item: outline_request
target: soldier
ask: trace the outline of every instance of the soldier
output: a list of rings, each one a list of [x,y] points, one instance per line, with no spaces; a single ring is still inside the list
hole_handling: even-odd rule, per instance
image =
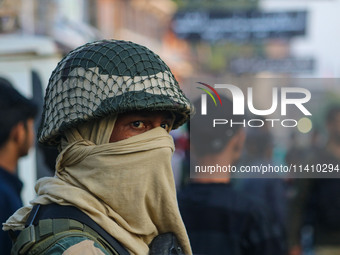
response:
[[[13,247],[14,254],[28,250],[33,254],[145,254],[159,251],[156,243],[161,242],[160,248],[164,248],[163,238],[174,244],[167,250],[191,254],[190,244],[178,209],[175,188],[171,166],[171,155],[175,148],[169,131],[178,127],[187,120],[191,111],[191,105],[179,87],[177,82],[167,65],[155,54],[145,47],[131,42],[112,40],[104,40],[87,44],[72,51],[60,62],[52,74],[46,93],[42,122],[38,135],[40,143],[58,146],[60,152],[57,159],[55,176],[40,179],[36,184],[37,197],[31,202],[34,207],[26,207],[17,211],[4,225],[4,230],[22,230]],[[29,238],[34,232],[35,241]],[[80,219],[80,214],[87,219]]]

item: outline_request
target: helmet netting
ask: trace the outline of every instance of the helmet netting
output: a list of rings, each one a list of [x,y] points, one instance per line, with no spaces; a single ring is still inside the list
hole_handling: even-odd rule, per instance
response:
[[[158,56],[145,47],[131,42],[111,40],[103,40],[82,46],[72,51],[60,61],[50,78],[48,87],[46,91],[42,122],[38,133],[39,141],[48,144],[57,144],[60,139],[60,135],[62,131],[82,122],[97,118],[101,118],[109,115],[138,110],[170,110],[176,113],[175,128],[185,122],[190,113],[190,103],[179,87],[177,82],[167,65]]]

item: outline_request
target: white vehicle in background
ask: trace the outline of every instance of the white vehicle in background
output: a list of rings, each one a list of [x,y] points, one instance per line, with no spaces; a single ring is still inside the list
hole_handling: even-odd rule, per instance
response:
[[[7,81],[9,83],[23,95],[29,98],[33,98],[38,105],[42,108],[45,90],[51,73],[59,61],[61,57],[53,40],[47,37],[19,35],[0,35],[0,79]],[[29,201],[33,199],[35,195],[34,189],[34,185],[36,181],[38,171],[43,172],[44,165],[41,152],[36,147],[31,149],[29,155],[20,159],[18,167],[18,173],[24,184],[22,195],[24,205],[27,205]],[[40,111],[35,122],[36,131],[39,125],[41,112]]]

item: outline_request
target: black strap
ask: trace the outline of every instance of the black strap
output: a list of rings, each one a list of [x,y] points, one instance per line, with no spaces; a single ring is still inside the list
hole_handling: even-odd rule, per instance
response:
[[[27,225],[38,225],[39,220],[50,219],[72,219],[80,222],[86,225],[91,228],[95,231],[104,239],[121,255],[129,255],[129,252],[113,237],[108,233],[99,225],[83,212],[77,208],[72,206],[63,206],[52,203],[54,204],[42,205],[35,205],[32,210],[30,215],[27,221]]]
[[[28,218],[26,222],[25,228],[29,227],[27,226],[35,225],[33,224],[39,210],[41,206],[40,204],[34,206],[33,207]]]

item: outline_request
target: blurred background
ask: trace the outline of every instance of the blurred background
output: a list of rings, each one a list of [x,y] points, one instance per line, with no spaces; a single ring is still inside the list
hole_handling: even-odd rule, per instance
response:
[[[215,0],[211,1],[199,0],[184,1],[160,0],[0,0],[0,77],[5,79],[25,95],[33,98],[42,106],[44,93],[51,72],[63,55],[76,47],[88,42],[105,38],[129,40],[147,46],[162,57],[174,73],[184,91],[188,93],[197,81],[212,83],[231,83],[236,79],[247,78],[248,84],[237,83],[237,85],[247,87],[251,78],[272,78],[293,77],[316,78],[336,78],[340,76],[340,52],[338,48],[340,17],[338,13],[340,1],[332,0],[295,1],[291,0]],[[305,85],[312,91],[314,104],[318,107],[313,113],[313,126],[322,134],[322,115],[327,105],[319,102],[337,101],[338,97],[334,92],[338,87],[336,82],[311,82]],[[33,197],[33,180],[46,174],[43,160],[35,151],[31,151],[32,156],[22,159],[25,171],[19,171],[25,181],[24,202]],[[277,150],[281,158],[289,145],[286,138],[284,144],[278,143]],[[271,87],[257,84],[258,95],[271,92]],[[179,131],[174,134],[175,137],[186,136]],[[303,138],[304,144],[309,135]],[[261,98],[256,101],[261,105]],[[298,143],[298,139],[290,142]],[[176,159],[174,164],[180,164]]]
[[[274,83],[266,85],[262,82],[254,82],[262,79],[303,78],[303,82],[297,85],[287,83],[282,85],[304,87],[311,91],[312,97],[309,107],[312,113],[312,124],[306,129],[283,133],[278,129],[271,129],[272,141],[272,160],[282,163],[290,156],[289,161],[297,160],[293,157],[299,154],[299,161],[312,148],[322,147],[326,143],[327,137],[324,120],[326,110],[331,105],[339,103],[340,52],[339,48],[340,34],[340,0],[143,0],[0,0],[0,78],[7,81],[24,95],[32,98],[42,107],[44,94],[50,74],[60,59],[71,50],[85,43],[100,39],[116,39],[129,40],[146,46],[158,54],[170,67],[183,89],[189,97],[193,97],[191,88],[196,88],[196,82],[205,82],[209,84],[224,83],[236,84],[242,89],[252,86],[256,88],[256,97],[253,101],[260,107],[269,107],[263,97],[271,93],[272,86],[279,86]],[[34,197],[34,184],[37,178],[53,174],[56,153],[53,149],[36,146],[27,157],[20,160],[19,175],[25,184],[22,196],[25,204]],[[187,167],[188,135],[185,127],[172,133],[177,146],[173,164],[177,187],[180,188],[187,179],[187,172],[182,170]],[[39,125],[39,119],[36,119],[36,129]],[[294,117],[293,110],[287,114]]]

